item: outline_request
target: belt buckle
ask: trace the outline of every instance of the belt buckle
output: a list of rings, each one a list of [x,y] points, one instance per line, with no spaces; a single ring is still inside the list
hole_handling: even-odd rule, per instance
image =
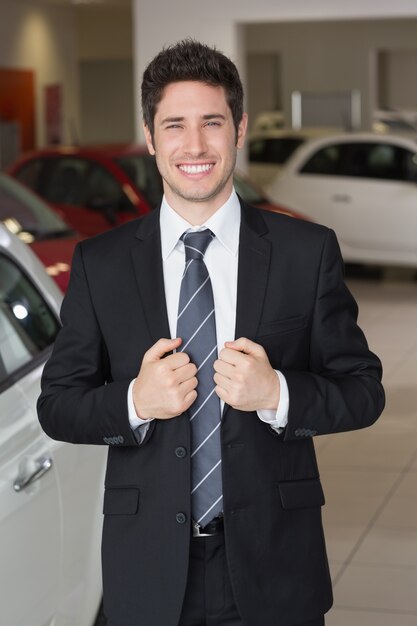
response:
[[[202,532],[202,528],[200,524],[192,519],[192,536],[195,537],[205,537],[212,536],[211,534]]]

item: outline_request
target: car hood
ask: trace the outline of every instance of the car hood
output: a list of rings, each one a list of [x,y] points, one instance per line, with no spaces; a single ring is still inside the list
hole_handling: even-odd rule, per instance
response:
[[[66,237],[51,239],[34,241],[29,245],[42,262],[45,267],[47,272],[56,282],[64,293],[68,286],[72,258],[75,246],[82,239],[78,237]]]

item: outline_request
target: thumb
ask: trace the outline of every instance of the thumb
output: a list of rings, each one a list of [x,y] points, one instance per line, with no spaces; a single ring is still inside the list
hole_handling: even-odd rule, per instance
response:
[[[182,339],[180,338],[169,339],[165,338],[161,338],[146,352],[143,358],[143,363],[160,360],[162,358],[168,353],[178,348],[182,341]]]
[[[261,356],[264,354],[264,350],[262,346],[244,337],[241,337],[233,341],[225,342],[225,347],[228,348],[245,353],[246,354],[254,356]]]

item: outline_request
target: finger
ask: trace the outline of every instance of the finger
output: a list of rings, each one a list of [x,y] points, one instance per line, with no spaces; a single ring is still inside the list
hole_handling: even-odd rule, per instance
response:
[[[233,350],[242,352],[249,355],[258,356],[262,356],[265,352],[262,346],[244,337],[242,337],[230,342],[225,342],[225,347]]]
[[[230,379],[231,379],[234,373],[235,369],[235,365],[233,365],[224,360],[218,359],[214,362],[213,366],[215,371],[216,372]]]
[[[197,392],[194,390],[192,390],[185,396],[184,401],[185,406],[184,410],[187,410],[193,403],[196,400],[197,396]]]
[[[174,371],[183,367],[190,363],[190,357],[185,353],[180,352],[176,352],[165,357],[161,363],[169,369]]]
[[[224,392],[228,392],[232,386],[232,383],[231,379],[218,373],[216,373],[213,378],[213,379],[217,386],[224,390],[222,391]]]
[[[192,377],[180,383],[180,389],[183,396],[185,396],[197,388],[198,383],[198,379],[196,377]]]
[[[228,394],[226,390],[222,387],[219,385],[218,384],[215,388],[215,392],[220,399],[224,402],[228,404]]]
[[[187,380],[191,379],[196,377],[197,368],[193,363],[189,363],[185,365],[176,369],[175,374],[177,383],[180,384]]]
[[[237,366],[245,359],[249,356],[248,355],[236,349],[230,348],[225,348],[220,351],[219,360],[232,365]]]
[[[161,338],[144,354],[143,362],[147,362],[160,360],[163,356],[169,352],[178,348],[182,341],[182,338],[177,338],[173,339]]]

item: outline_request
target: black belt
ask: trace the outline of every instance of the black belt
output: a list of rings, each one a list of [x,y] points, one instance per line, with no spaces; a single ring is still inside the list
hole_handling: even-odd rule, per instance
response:
[[[224,530],[224,521],[223,516],[218,516],[220,517],[216,517],[205,526],[203,527],[196,522],[192,521],[192,537],[203,537],[216,535],[223,534]]]

